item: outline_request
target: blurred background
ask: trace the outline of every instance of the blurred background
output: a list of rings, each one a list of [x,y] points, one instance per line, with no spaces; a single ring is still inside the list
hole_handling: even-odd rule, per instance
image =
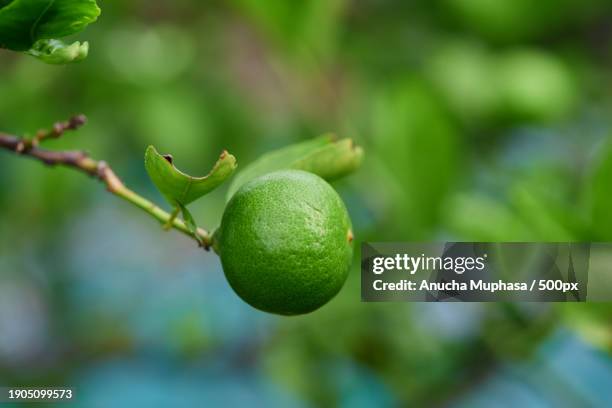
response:
[[[195,175],[206,172],[224,147],[244,166],[263,152],[330,131],[354,139],[366,149],[366,160],[360,171],[335,185],[346,202],[354,224],[357,242],[422,240],[529,241],[612,240],[612,4],[609,0],[460,0],[417,1],[365,0],[256,1],[103,1],[101,19],[76,38],[91,42],[90,58],[78,65],[49,66],[19,54],[0,52],[0,129],[13,134],[29,134],[76,113],[86,113],[90,122],[81,130],[49,143],[48,148],[86,148],[94,157],[107,160],[130,187],[159,203],[164,203],[146,176],[142,158],[148,143],[174,155],[177,166]],[[236,297],[224,279],[218,258],[195,247],[192,241],[175,232],[164,233],[152,218],[106,192],[102,185],[68,169],[53,169],[0,151],[0,384],[16,386],[76,386],[79,407],[296,406],[413,406],[490,407],[609,406],[612,396],[612,304],[457,304],[361,303],[357,260],[343,291],[324,308],[305,316],[285,318],[256,311]],[[219,224],[225,191],[218,191],[190,206],[199,224],[212,230]]]

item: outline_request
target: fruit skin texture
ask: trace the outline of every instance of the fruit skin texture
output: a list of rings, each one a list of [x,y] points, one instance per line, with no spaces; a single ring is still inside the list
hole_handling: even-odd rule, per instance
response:
[[[311,312],[325,304],[339,292],[347,277],[352,257],[352,236],[350,219],[341,198],[329,184],[317,175],[299,170],[284,170],[267,174],[248,182],[237,191],[227,205],[216,238],[225,275],[232,288],[245,301],[257,309],[283,315],[295,315]]]

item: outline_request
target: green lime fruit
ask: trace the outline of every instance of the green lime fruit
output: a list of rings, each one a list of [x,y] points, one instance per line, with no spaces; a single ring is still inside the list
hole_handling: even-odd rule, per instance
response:
[[[257,309],[283,315],[295,315],[311,312],[325,304],[337,294],[346,280],[352,257],[352,236],[350,219],[341,198],[329,184],[317,175],[299,170],[282,170],[259,177],[241,187],[227,204],[220,227],[215,235],[216,247],[220,255],[225,275],[232,288],[245,301]]]

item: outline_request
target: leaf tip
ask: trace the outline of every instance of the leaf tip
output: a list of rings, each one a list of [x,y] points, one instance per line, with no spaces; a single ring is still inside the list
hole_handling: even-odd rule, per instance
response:
[[[157,154],[157,151],[153,145],[148,145],[146,149],[145,150],[145,162],[153,155]]]
[[[223,150],[220,155],[219,158],[219,162],[223,162],[227,163],[231,166],[232,172],[237,166],[237,161],[234,155],[230,154],[227,150]]]

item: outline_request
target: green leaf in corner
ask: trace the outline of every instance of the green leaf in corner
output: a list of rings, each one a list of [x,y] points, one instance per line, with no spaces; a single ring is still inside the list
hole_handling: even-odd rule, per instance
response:
[[[27,53],[49,64],[63,64],[81,61],[87,57],[89,48],[88,42],[81,43],[77,41],[69,45],[59,40],[39,40],[34,45]]]
[[[270,172],[285,169],[298,169],[314,173],[327,180],[332,181],[342,177],[354,171],[360,166],[363,159],[363,149],[355,145],[352,139],[344,139],[334,142],[332,134],[323,136],[292,145],[264,154],[252,163],[244,168],[233,180],[228,191],[227,199],[229,200],[242,185],[255,178]]]
[[[160,155],[153,146],[149,146],[146,151],[145,156],[145,167],[152,181],[168,201],[173,205],[185,206],[213,190],[225,181],[234,171],[236,167],[236,158],[224,150],[210,172],[206,176],[200,177],[193,177],[182,172],[174,166],[171,155]]]
[[[192,215],[184,205],[180,204],[178,204],[178,206],[181,210],[184,222],[190,232],[200,245],[202,245],[202,242],[200,238],[197,233],[197,228],[198,228],[194,219]]]
[[[16,51],[23,51],[41,58],[44,62],[58,63],[78,61],[87,55],[87,44],[72,43],[72,45],[40,43],[40,40],[50,40],[60,38],[77,33],[96,20],[101,11],[94,0],[0,0],[0,47]]]

